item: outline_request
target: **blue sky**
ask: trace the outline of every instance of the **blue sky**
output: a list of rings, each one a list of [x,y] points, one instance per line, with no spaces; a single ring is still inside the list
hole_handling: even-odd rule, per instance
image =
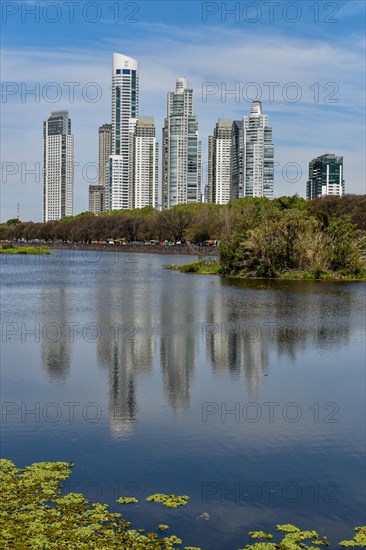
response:
[[[140,63],[140,115],[154,115],[159,142],[166,109],[166,93],[174,89],[176,77],[186,76],[194,90],[194,111],[198,115],[204,167],[207,160],[207,140],[218,118],[240,119],[249,112],[252,99],[260,98],[273,130],[276,163],[275,196],[297,194],[304,196],[309,160],[328,151],[343,156],[347,193],[365,193],[365,60],[365,1],[359,0],[330,2],[301,0],[292,2],[279,0],[230,2],[168,1],[127,1],[107,0],[96,2],[79,0],[17,1],[3,0],[1,52],[2,71],[1,128],[2,183],[1,192],[1,220],[15,217],[19,202],[21,220],[40,220],[42,207],[43,122],[53,110],[69,109],[75,142],[74,214],[88,209],[88,185],[96,182],[99,125],[110,121],[111,104],[110,91],[112,52],[118,52],[137,58]],[[25,93],[34,88],[35,94]]]

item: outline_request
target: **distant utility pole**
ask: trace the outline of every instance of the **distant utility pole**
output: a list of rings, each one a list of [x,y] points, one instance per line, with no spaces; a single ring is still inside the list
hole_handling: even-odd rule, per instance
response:
[[[17,219],[20,220],[20,205],[21,204],[17,203]]]

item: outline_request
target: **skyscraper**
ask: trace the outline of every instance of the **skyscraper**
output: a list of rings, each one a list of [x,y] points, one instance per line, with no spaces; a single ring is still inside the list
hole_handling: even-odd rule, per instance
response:
[[[158,145],[156,141],[156,132],[153,118],[149,117],[142,117],[137,120],[134,132],[132,136],[132,144],[131,148],[133,168],[133,208],[142,208],[146,206],[150,206],[157,207],[158,201]]]
[[[105,124],[100,126],[98,131],[99,137],[98,144],[99,142],[98,155],[98,173],[99,185],[89,185],[89,211],[90,211],[97,215],[101,212],[107,209],[106,200],[106,187],[109,158],[111,154],[112,140],[112,124]]]
[[[89,211],[97,215],[104,211],[105,199],[105,185],[99,185],[95,186],[90,184],[89,189]]]
[[[139,77],[138,62],[133,58],[120,54],[114,53],[112,63],[112,141],[111,154],[109,158],[108,183],[107,195],[108,199],[107,210],[132,208],[132,178],[131,155],[131,136],[138,117],[139,87]]]
[[[234,121],[232,127],[232,139],[231,172],[232,185],[233,199],[241,198],[244,196],[243,187],[244,181],[243,174],[243,155],[244,151],[243,142],[244,137],[243,126],[243,120],[238,121]]]
[[[73,136],[71,133],[71,121],[68,115],[68,111],[54,111],[44,123],[43,127],[44,149],[44,176],[43,199],[43,221],[58,220],[66,216],[71,216],[73,212]]]
[[[342,196],[345,192],[345,182],[343,178],[343,157],[337,156],[333,154],[324,154],[310,161],[309,166],[309,179],[306,186],[306,197],[308,200],[328,195]]]
[[[220,204],[226,204],[229,200],[233,198],[231,172],[232,131],[233,121],[220,119],[217,123],[212,136],[209,136],[209,154],[208,169],[208,201]]]
[[[189,88],[185,78],[177,78],[175,92],[168,92],[167,103],[167,116],[164,122],[163,135],[162,186],[162,198],[163,208],[169,208],[178,204],[201,202],[201,143],[198,137],[198,119],[193,114],[193,90]]]
[[[240,121],[235,122],[233,128],[233,139],[235,143],[233,154],[233,181],[236,187],[235,193],[237,198],[246,197],[262,197],[273,198],[274,172],[274,147],[272,141],[272,128],[268,126],[268,116],[262,114],[262,106],[260,101],[253,101],[250,115],[244,116],[242,124]]]
[[[99,149],[98,147],[99,159],[98,167],[99,169],[99,186],[105,186],[106,182],[106,168],[108,163],[108,159],[112,152],[112,124],[103,124],[99,129],[98,133],[99,135]]]

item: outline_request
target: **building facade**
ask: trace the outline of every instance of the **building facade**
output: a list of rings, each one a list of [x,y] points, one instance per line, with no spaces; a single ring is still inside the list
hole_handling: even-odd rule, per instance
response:
[[[309,178],[306,187],[306,197],[308,200],[328,195],[341,196],[345,194],[345,183],[343,175],[343,157],[332,154],[324,154],[310,161],[309,166]]]
[[[243,155],[244,151],[243,140],[244,136],[243,127],[243,120],[239,121],[234,121],[232,127],[232,134],[231,175],[233,198],[241,198],[244,196],[243,185],[244,181],[243,174]]]
[[[130,185],[122,185],[126,179],[125,174],[125,166],[121,155],[110,155],[106,173],[108,184],[105,191],[106,211],[124,208],[131,208],[131,194]]]
[[[167,116],[164,122],[162,138],[162,203],[164,209],[180,204],[201,202],[201,145],[198,134],[198,119],[193,114],[193,90],[189,88],[185,78],[177,78],[175,91],[168,93],[167,102]]]
[[[106,175],[108,185],[107,194],[107,210],[132,208],[133,201],[132,178],[131,137],[138,117],[139,99],[139,73],[138,62],[133,58],[120,54],[114,53],[112,63],[112,137],[111,154],[109,158],[108,171]],[[116,166],[116,171],[112,170]]]
[[[98,146],[99,144],[98,151],[99,155],[98,160],[98,164],[99,186],[106,186],[106,171],[109,157],[112,153],[112,124],[103,124],[99,129],[98,133],[99,135]]]
[[[66,216],[72,216],[73,212],[73,191],[74,169],[73,135],[71,133],[71,121],[68,115],[68,111],[54,111],[44,123],[43,128],[44,152],[44,171],[43,194],[43,222],[58,220]]]
[[[212,136],[209,136],[208,147],[208,202],[220,204],[225,204],[233,198],[233,194],[231,172],[232,150],[232,131],[233,121],[220,119],[217,123]]]
[[[133,194],[133,208],[143,208],[147,206],[152,206],[156,208],[158,205],[158,145],[156,141],[156,132],[153,117],[142,117],[137,120],[132,138],[132,145],[131,145],[133,169],[133,180],[132,184]]]
[[[235,121],[233,125],[233,145],[232,176],[235,198],[250,197],[262,197],[273,198],[274,184],[274,147],[272,141],[272,129],[268,124],[268,116],[263,114],[262,109],[261,101],[253,101],[250,115],[244,116],[243,121]]]
[[[97,215],[104,211],[105,199],[105,185],[100,185],[96,186],[91,184],[89,187],[89,211]]]
[[[112,138],[112,124],[105,124],[99,127],[98,154],[98,178],[99,182],[98,185],[89,185],[89,211],[90,211],[97,215],[101,212],[105,211],[107,207],[106,201],[107,197],[106,191],[108,182],[107,177],[109,158],[111,154]]]

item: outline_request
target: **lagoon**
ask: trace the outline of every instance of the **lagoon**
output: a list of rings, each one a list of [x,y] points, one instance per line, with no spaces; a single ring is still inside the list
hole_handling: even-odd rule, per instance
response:
[[[136,527],[153,528],[164,522],[187,544],[209,550],[235,550],[250,541],[247,532],[256,528],[271,532],[276,523],[292,523],[304,529],[316,529],[334,542],[352,536],[352,527],[364,524],[365,494],[365,326],[364,309],[365,283],[357,282],[246,280],[190,275],[164,269],[164,264],[185,264],[187,257],[152,254],[123,254],[96,251],[52,250],[49,256],[1,256],[2,286],[2,456],[13,460],[19,468],[36,461],[70,461],[76,463],[65,490],[85,492],[90,499],[108,503],[114,511],[121,511]],[[191,496],[185,509],[169,510],[143,502],[148,495],[159,492]],[[137,496],[141,503],[123,508],[114,502],[120,496]]]

